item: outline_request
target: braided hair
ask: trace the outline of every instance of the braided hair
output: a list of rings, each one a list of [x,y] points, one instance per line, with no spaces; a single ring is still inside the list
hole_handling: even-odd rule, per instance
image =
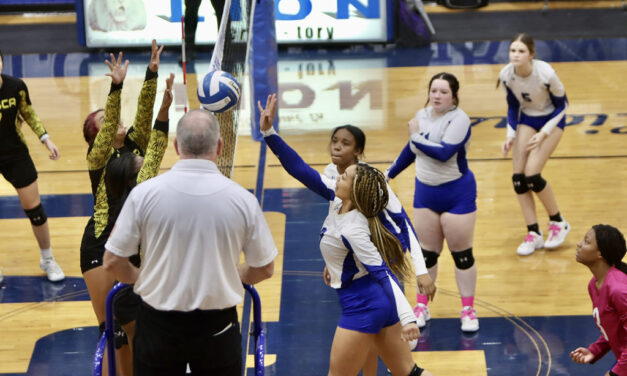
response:
[[[597,246],[602,256],[610,266],[613,266],[627,274],[627,264],[621,261],[625,255],[627,250],[625,238],[621,232],[616,228],[612,226],[603,224],[597,224],[592,227],[595,234]]]
[[[387,206],[389,197],[385,178],[382,172],[372,166],[362,163],[357,164],[351,194],[351,200],[359,212],[367,218],[372,240],[386,264],[399,279],[404,280],[410,275],[411,269],[404,256],[403,250],[399,241],[388,229],[384,227],[377,215]]]

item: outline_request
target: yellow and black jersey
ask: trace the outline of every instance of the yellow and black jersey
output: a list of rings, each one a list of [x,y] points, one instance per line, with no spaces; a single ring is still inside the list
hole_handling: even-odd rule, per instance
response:
[[[0,155],[6,155],[21,151],[28,151],[26,144],[21,128],[21,123],[19,119],[18,114],[27,122],[35,134],[41,139],[46,133],[44,126],[32,107],[27,87],[23,80],[10,76],[1,74],[2,83],[0,89]]]
[[[111,220],[109,208],[116,206],[117,202],[107,190],[105,182],[105,175],[106,167],[110,160],[117,157],[122,153],[131,152],[141,156],[145,155],[150,136],[153,111],[157,85],[157,73],[147,69],[144,83],[139,96],[137,110],[133,126],[128,131],[124,141],[124,146],[118,150],[113,147],[113,142],[120,120],[121,96],[122,84],[112,84],[105,108],[104,122],[95,139],[88,149],[87,158],[88,169],[92,187],[92,194],[94,195],[93,236],[98,239],[105,231],[107,236],[111,226],[107,226]]]

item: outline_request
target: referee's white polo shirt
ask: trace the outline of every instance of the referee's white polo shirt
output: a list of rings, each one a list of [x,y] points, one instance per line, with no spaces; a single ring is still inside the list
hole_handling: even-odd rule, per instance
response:
[[[177,162],[170,171],[146,181],[134,188],[125,203],[105,248],[118,256],[127,257],[137,253],[141,243],[142,259],[140,271],[134,290],[148,304],[156,309],[164,311],[174,310],[181,311],[223,309],[237,305],[242,301],[244,292],[237,268],[241,251],[245,254],[246,263],[253,267],[261,267],[270,263],[278,253],[269,229],[257,200],[251,193],[221,174],[213,162],[201,159],[184,159]]]

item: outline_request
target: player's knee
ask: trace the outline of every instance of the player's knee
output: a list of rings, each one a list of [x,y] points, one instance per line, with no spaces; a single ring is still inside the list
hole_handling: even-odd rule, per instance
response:
[[[536,175],[527,176],[524,178],[526,179],[528,188],[537,193],[542,191],[546,186],[547,184],[546,179],[542,178],[541,174],[534,174]]]
[[[433,251],[422,249],[423,256],[425,261],[425,264],[428,269],[436,265],[438,260],[439,254]]]
[[[43,208],[41,204],[38,205],[38,206],[32,209],[24,210],[25,213],[28,218],[33,226],[40,226],[46,223],[47,219],[47,217]]]
[[[419,376],[423,374],[424,369],[418,367],[415,363],[414,366],[412,370],[411,371],[408,376]]]
[[[474,265],[475,261],[472,252],[472,247],[465,250],[457,252],[452,252],[452,256],[455,264],[457,268],[461,270],[465,270],[470,268]]]
[[[517,194],[523,194],[529,191],[529,188],[526,181],[525,176],[524,174],[520,173],[515,173],[517,174],[513,174],[512,178],[513,184],[514,189]]]

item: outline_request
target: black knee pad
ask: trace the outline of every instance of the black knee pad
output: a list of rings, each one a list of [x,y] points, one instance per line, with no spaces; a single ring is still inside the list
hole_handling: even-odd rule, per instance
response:
[[[123,330],[120,324],[115,319],[114,324],[113,335],[115,343],[115,348],[120,349],[123,345],[128,344],[128,338],[126,334]],[[105,321],[99,325],[100,338],[105,331],[106,327]]]
[[[32,209],[24,210],[24,211],[26,215],[29,219],[32,225],[36,226],[40,226],[44,224],[47,220],[47,217],[43,208],[41,204],[38,205],[38,206]]]
[[[472,247],[462,251],[456,252],[452,252],[452,256],[455,264],[458,269],[463,270],[468,269],[474,265],[475,261],[472,252]]]
[[[439,254],[433,251],[430,251],[423,248],[422,251],[426,266],[428,269],[436,265],[438,260]]]
[[[542,191],[546,186],[547,183],[545,179],[542,178],[541,174],[537,174],[530,176],[526,176],[525,179],[527,182],[528,188],[537,193]]]
[[[414,365],[414,366],[412,370],[408,376],[421,376],[423,372],[425,370],[419,367],[415,364]]]
[[[524,174],[520,173],[518,174],[514,174],[513,173],[512,178],[514,189],[517,194],[523,194],[529,191],[529,188],[525,178]]]
[[[114,320],[114,331],[113,335],[115,343],[115,349],[119,349],[123,346],[128,344],[128,338],[126,334],[117,320]]]

